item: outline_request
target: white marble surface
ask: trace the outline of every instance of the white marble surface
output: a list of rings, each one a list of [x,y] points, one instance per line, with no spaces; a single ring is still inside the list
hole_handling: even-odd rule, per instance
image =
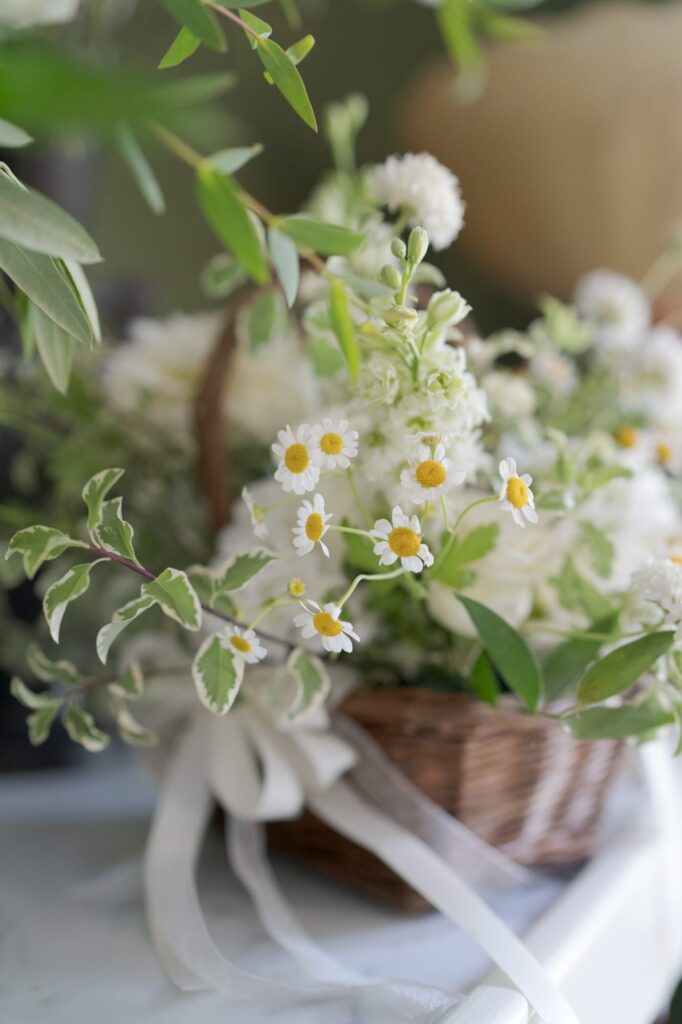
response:
[[[145,927],[139,880],[139,864],[154,798],[153,785],[129,755],[120,752],[87,759],[78,767],[33,775],[0,778],[0,1021],[12,1024],[178,1024],[261,1024],[275,1019],[283,1024],[361,1024],[351,1004],[271,1012],[236,1006],[223,996],[209,993],[185,994],[174,989],[160,970]],[[322,945],[349,965],[377,976],[414,980],[455,991],[466,991],[490,966],[472,943],[437,914],[409,918],[376,906],[289,863],[276,861],[277,871],[298,914]],[[227,867],[218,830],[209,837],[200,870],[200,891],[210,930],[220,947],[244,967],[280,979],[292,978],[291,962],[277,951],[261,930],[246,897]],[[563,888],[556,880],[542,880],[532,891],[495,897],[494,904],[514,928],[522,933]],[[109,871],[108,892],[100,879]]]

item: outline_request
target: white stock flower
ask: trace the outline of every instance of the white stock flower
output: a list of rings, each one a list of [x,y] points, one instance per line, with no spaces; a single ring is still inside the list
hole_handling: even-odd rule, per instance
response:
[[[515,523],[522,528],[525,526],[524,518],[531,523],[538,523],[538,516],[534,506],[534,497],[531,488],[532,478],[529,474],[517,475],[517,465],[512,457],[501,461],[499,465],[499,471],[502,481],[499,497],[500,507],[506,511],[510,511]]]
[[[410,225],[424,227],[435,250],[442,250],[449,246],[458,235],[463,225],[465,205],[462,200],[458,180],[455,175],[428,153],[390,156],[384,163],[373,168],[370,177],[370,189],[375,199],[388,207],[391,212],[403,210],[411,214]]]
[[[297,513],[297,526],[293,528],[294,539],[293,544],[300,556],[310,553],[318,543],[324,554],[329,558],[329,549],[322,539],[329,528],[327,524],[332,517],[333,513],[326,513],[324,499],[321,494],[315,494],[312,502],[304,500]]]
[[[632,574],[632,586],[637,596],[642,600],[654,603],[658,605],[675,620],[682,619],[682,559],[676,558],[652,558]]]
[[[496,370],[486,375],[482,381],[482,385],[493,413],[505,419],[517,421],[533,414],[536,403],[535,393],[525,377],[516,373]]]
[[[267,539],[269,532],[265,519],[265,509],[255,501],[250,491],[247,487],[243,487],[241,494],[242,499],[248,511],[252,527],[256,536],[261,539]]]
[[[234,653],[236,659],[241,660],[247,664],[253,665],[264,659],[267,654],[266,648],[261,644],[257,635],[253,629],[243,629],[235,625],[230,625],[221,630],[220,636]]]
[[[304,424],[298,427],[295,434],[289,426],[278,432],[278,443],[272,444],[272,449],[279,462],[274,478],[280,483],[285,491],[301,494],[314,489],[320,477],[320,468],[313,460],[310,444],[310,427]]]
[[[651,313],[648,299],[640,287],[632,280],[609,269],[595,270],[581,278],[576,286],[574,301],[579,313],[595,327],[597,342],[608,349],[627,349],[636,345],[642,334],[649,326]]]
[[[420,504],[436,499],[447,493],[451,488],[462,483],[465,478],[465,473],[455,469],[451,460],[446,457],[444,444],[438,443],[433,452],[425,443],[420,446],[417,457],[408,468],[402,471],[400,479],[402,485],[409,493],[415,503]]]
[[[379,556],[381,565],[392,566],[399,558],[403,569],[417,574],[434,563],[434,559],[427,545],[423,542],[420,524],[417,516],[410,517],[403,512],[401,506],[395,506],[392,511],[392,520],[378,519],[369,534],[377,541],[374,547],[374,553]]]
[[[312,428],[310,434],[310,445],[316,462],[324,471],[331,471],[335,469],[347,469],[350,464],[350,459],[356,457],[358,450],[358,431],[349,429],[349,420],[342,420],[336,423],[328,417],[323,420],[322,424]]]
[[[316,636],[320,638],[323,648],[331,653],[352,652],[353,647],[352,640],[359,641],[359,636],[355,633],[352,623],[340,619],[341,609],[333,603],[328,603],[322,606],[313,601],[301,603],[305,611],[295,617],[294,622],[301,630],[301,634],[304,639],[310,639]]]

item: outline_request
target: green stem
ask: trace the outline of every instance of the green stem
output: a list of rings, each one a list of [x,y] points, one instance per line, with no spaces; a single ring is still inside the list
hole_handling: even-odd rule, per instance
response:
[[[434,570],[445,560],[451,549],[455,540],[457,531],[464,517],[473,509],[484,504],[499,500],[495,494],[484,498],[478,499],[467,506],[458,516],[450,532],[449,538],[439,554],[434,565]]]
[[[375,543],[375,539],[368,531],[356,528],[334,525],[329,524],[328,529],[343,533],[360,536],[364,538],[367,538]]]
[[[441,495],[441,507],[443,512],[445,529],[446,532],[450,532],[449,514],[446,500],[444,495]]]
[[[367,574],[359,574],[353,581],[347,590],[337,603],[338,608],[342,609],[345,604],[356,590],[360,582],[365,581],[386,581],[405,574],[408,571],[402,567],[389,573]]]
[[[373,521],[368,508],[359,492],[356,481],[354,468],[350,466],[347,472],[346,478],[350,487],[351,491],[365,520],[368,525],[373,525]]]

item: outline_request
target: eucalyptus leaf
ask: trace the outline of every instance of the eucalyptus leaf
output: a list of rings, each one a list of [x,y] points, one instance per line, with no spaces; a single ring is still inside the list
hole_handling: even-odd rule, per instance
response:
[[[347,364],[351,380],[357,379],[360,369],[361,361],[355,326],[350,315],[347,294],[341,281],[335,278],[331,283],[330,288],[329,311],[331,324]]]
[[[82,226],[53,201],[32,189],[25,188],[0,171],[0,236],[8,241],[28,250],[54,257],[71,258],[80,263],[95,263],[102,260],[96,245]]]
[[[30,144],[33,140],[31,136],[21,128],[6,120],[0,119],[0,148],[20,148]]]
[[[158,70],[172,68],[181,64],[195,53],[201,43],[200,38],[190,31],[187,27],[183,26],[166,52],[159,63]]]
[[[166,206],[164,196],[155,174],[147,158],[134,135],[128,126],[124,126],[119,131],[118,139],[120,151],[144,199],[153,212],[159,215],[165,214]]]
[[[227,48],[222,31],[215,15],[201,0],[161,0],[162,4],[179,23],[211,49],[223,51]]]
[[[589,667],[578,685],[577,699],[579,704],[596,703],[620,694],[634,684],[671,646],[675,638],[675,631],[668,630],[648,634],[617,648]]]
[[[68,605],[81,596],[88,590],[92,568],[106,559],[100,559],[92,562],[79,564],[70,568],[64,576],[50,586],[46,592],[43,601],[43,610],[50,632],[51,636],[55,643],[59,642],[60,629],[64,614]]]
[[[363,234],[338,225],[322,222],[305,215],[290,215],[292,216],[278,218],[276,222],[277,229],[290,237],[296,242],[324,256],[337,255],[347,255],[359,247],[366,238]]]
[[[32,334],[38,354],[52,384],[59,393],[65,394],[68,388],[73,358],[73,338],[34,304],[30,303],[27,312],[27,328]]]
[[[293,307],[297,296],[300,278],[300,266],[298,252],[294,241],[289,237],[273,227],[269,227],[267,233],[268,245],[272,262],[281,285],[288,307]]]
[[[219,633],[206,638],[199,649],[192,665],[192,674],[199,697],[203,705],[213,713],[222,715],[228,712],[236,699],[242,682],[244,667],[243,660],[236,658],[227,638]]]
[[[229,253],[220,253],[207,262],[200,275],[200,284],[205,295],[210,298],[224,298],[230,295],[245,283],[248,279],[248,275],[236,259]]]
[[[74,291],[88,320],[94,342],[100,343],[102,339],[100,323],[96,304],[88,281],[84,271],[77,262],[70,260],[63,260],[62,265],[64,271],[69,277]]]
[[[309,127],[317,132],[317,123],[313,109],[302,78],[290,56],[272,39],[259,37],[256,48],[261,60],[276,86],[294,110]]]
[[[321,377],[336,376],[346,365],[345,360],[337,345],[333,345],[324,338],[314,337],[308,340],[307,353],[316,374]]]
[[[201,206],[208,222],[225,246],[231,251],[254,280],[261,284],[268,280],[268,269],[261,247],[260,240],[244,206],[237,189],[229,176],[221,174],[207,164],[199,170],[197,180],[198,193]]]
[[[262,144],[255,144],[250,146],[228,148],[217,152],[207,158],[207,162],[213,167],[221,173],[230,175],[236,173],[250,161],[263,152],[263,148]]]

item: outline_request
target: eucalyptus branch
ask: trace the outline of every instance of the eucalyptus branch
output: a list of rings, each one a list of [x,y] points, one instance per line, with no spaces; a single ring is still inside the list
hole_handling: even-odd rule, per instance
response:
[[[210,3],[205,4],[212,10],[230,20],[244,31],[259,40],[261,38],[259,34],[241,18],[232,11],[223,7],[218,4]]]

